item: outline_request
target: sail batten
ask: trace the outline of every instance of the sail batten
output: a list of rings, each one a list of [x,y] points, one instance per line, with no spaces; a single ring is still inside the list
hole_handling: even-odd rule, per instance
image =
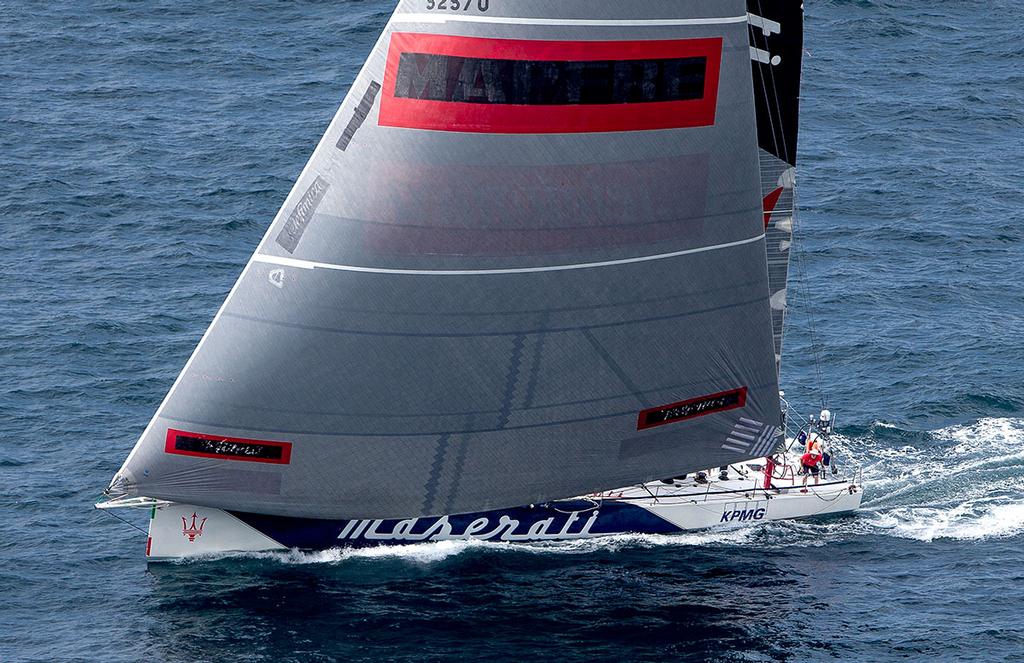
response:
[[[771,230],[766,228],[746,3],[741,0],[652,0],[642,3],[516,0],[500,3],[470,3],[460,14],[423,13],[421,3],[402,2],[250,262],[119,474],[118,485],[133,494],[254,513],[321,518],[378,518],[438,515],[514,506],[602,490],[742,460],[759,453],[779,423],[770,290]],[[741,421],[752,441],[747,445],[733,435]]]

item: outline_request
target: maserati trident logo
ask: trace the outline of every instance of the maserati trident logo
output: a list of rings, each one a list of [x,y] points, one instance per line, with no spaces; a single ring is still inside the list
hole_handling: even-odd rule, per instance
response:
[[[197,528],[197,513],[193,512],[191,519],[191,524],[187,523],[186,517],[182,517],[183,527],[183,536],[187,536],[190,542],[194,542],[196,538],[202,535],[204,526],[207,519],[205,517],[199,522]]]

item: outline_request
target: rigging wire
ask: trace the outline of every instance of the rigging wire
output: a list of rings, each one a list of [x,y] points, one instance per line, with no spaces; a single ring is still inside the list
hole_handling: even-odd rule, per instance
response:
[[[112,511],[108,509],[100,509],[102,512],[114,517],[119,520],[127,524],[137,530],[148,536],[149,534],[148,532],[135,524],[124,518],[118,515]]]

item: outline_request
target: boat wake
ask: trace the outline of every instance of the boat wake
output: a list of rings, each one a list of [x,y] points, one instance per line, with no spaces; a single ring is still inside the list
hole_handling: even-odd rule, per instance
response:
[[[861,510],[853,514],[802,521],[777,521],[744,528],[661,535],[620,535],[568,541],[499,544],[480,541],[449,541],[367,548],[342,548],[319,552],[255,553],[244,557],[271,560],[286,564],[330,564],[360,560],[391,559],[426,565],[470,553],[565,555],[615,552],[619,550],[687,546],[757,546],[763,548],[823,545],[862,537],[887,536],[928,542],[938,540],[980,540],[1024,534],[1024,419],[987,418],[968,424],[952,426],[932,431],[910,431],[881,421],[839,438],[843,447],[852,450],[852,462],[864,468],[865,501]]]
[[[850,447],[861,451],[867,481],[865,502],[857,520],[872,531],[902,538],[930,541],[941,539],[972,540],[1013,536],[1024,532],[1024,419],[986,418],[970,424],[947,427],[921,435],[880,424],[872,426],[874,434],[850,440]],[[895,438],[904,438],[902,444],[895,446],[890,443]]]
[[[356,548],[340,548],[315,552],[298,551],[234,554],[230,556],[273,560],[286,564],[323,564],[378,559],[397,559],[417,563],[429,564],[467,553],[480,552],[535,554],[539,555],[552,554],[568,555],[670,546],[700,546],[714,544],[741,544],[751,539],[754,529],[745,528],[722,531],[673,534],[623,534],[567,541],[531,542],[441,541],[405,545]],[[174,562],[180,564],[192,563],[190,557]]]
[[[1015,536],[1024,532],[1024,419],[986,418],[969,424],[957,425],[930,431],[911,431],[883,422],[876,422],[862,431],[841,439],[842,446],[852,451],[852,461],[863,468],[865,483],[865,500],[857,513],[830,520],[793,521],[765,524],[762,534],[775,533],[760,542],[765,545],[818,545],[867,536],[885,536],[929,542],[939,540],[971,541]]]

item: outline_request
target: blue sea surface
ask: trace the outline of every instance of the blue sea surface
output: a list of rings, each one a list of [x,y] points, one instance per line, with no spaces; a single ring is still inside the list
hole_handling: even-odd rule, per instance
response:
[[[0,594],[0,661],[149,661],[534,660],[889,661],[1024,661],[1024,7],[1012,0],[808,0],[799,177],[800,213],[782,384],[797,407],[810,414],[826,399],[868,483],[863,510],[853,515],[723,532],[631,537],[538,546],[442,543],[391,550],[274,555],[145,568],[145,535],[91,507],[138,437],[233,283],[337,108],[393,7],[393,0],[305,2],[56,1],[45,3],[0,2]]]

